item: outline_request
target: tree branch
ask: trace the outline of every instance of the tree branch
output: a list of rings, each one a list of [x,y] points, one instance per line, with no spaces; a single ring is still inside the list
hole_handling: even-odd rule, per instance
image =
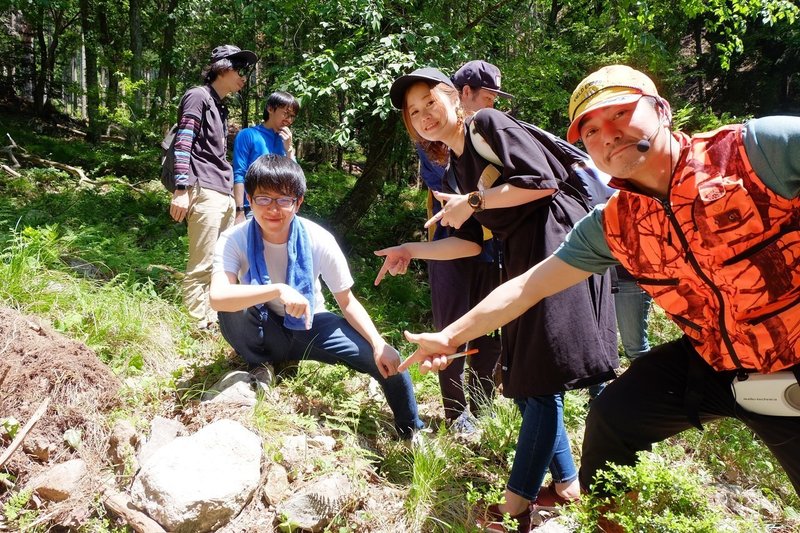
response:
[[[40,405],[32,416],[25,425],[18,433],[12,442],[0,458],[0,469],[9,460],[11,456],[22,443],[27,435],[33,427],[44,414],[49,406],[50,400],[48,396]]]
[[[510,2],[510,0],[501,0],[492,5],[488,6],[480,15],[473,20],[467,23],[466,26],[456,33],[457,39],[461,39],[471,30],[479,24],[484,19],[492,13]]]

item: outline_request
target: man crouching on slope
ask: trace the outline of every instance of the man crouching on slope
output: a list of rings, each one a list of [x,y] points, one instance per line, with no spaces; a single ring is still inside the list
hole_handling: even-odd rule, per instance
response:
[[[307,359],[333,364],[341,363],[356,371],[369,374],[381,384],[394,416],[396,429],[402,438],[410,438],[413,431],[422,427],[409,374],[396,371],[400,361],[398,352],[384,341],[364,308],[351,291],[353,281],[346,260],[333,235],[315,223],[297,215],[306,191],[305,177],[300,166],[290,158],[266,154],[253,162],[245,177],[245,189],[251,201],[254,218],[223,233],[216,244],[210,293],[210,304],[219,314],[222,335],[251,368]],[[345,316],[341,317],[326,310],[319,279],[321,275]]]

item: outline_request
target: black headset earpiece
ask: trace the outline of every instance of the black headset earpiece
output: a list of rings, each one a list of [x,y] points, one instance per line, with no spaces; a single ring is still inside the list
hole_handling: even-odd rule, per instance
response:
[[[647,137],[639,141],[636,145],[636,149],[641,153],[645,153],[650,150],[652,140],[657,134],[665,120],[666,119],[669,126],[671,127],[671,114],[662,99],[658,97],[654,97],[655,105],[662,111],[659,114],[659,120],[657,125],[653,132]]]

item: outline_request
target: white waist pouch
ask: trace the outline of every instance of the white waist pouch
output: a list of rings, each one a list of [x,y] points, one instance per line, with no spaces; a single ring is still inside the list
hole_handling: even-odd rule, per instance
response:
[[[743,379],[738,376],[732,381],[732,388],[735,400],[742,407],[754,413],[773,416],[800,416],[800,386],[796,377],[792,371],[787,370],[768,374],[761,374],[753,373],[745,375]]]

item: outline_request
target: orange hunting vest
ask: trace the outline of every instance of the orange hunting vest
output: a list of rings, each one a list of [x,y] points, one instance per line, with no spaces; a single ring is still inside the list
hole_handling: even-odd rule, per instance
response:
[[[612,253],[692,341],[699,354],[716,370],[748,369],[768,374],[800,363],[800,199],[788,200],[772,192],[753,171],[742,142],[742,125],[734,125],[691,137],[675,133],[683,148],[679,162],[671,180],[668,199],[662,200],[634,192],[629,188],[612,197],[603,211],[603,223],[607,241]]]

